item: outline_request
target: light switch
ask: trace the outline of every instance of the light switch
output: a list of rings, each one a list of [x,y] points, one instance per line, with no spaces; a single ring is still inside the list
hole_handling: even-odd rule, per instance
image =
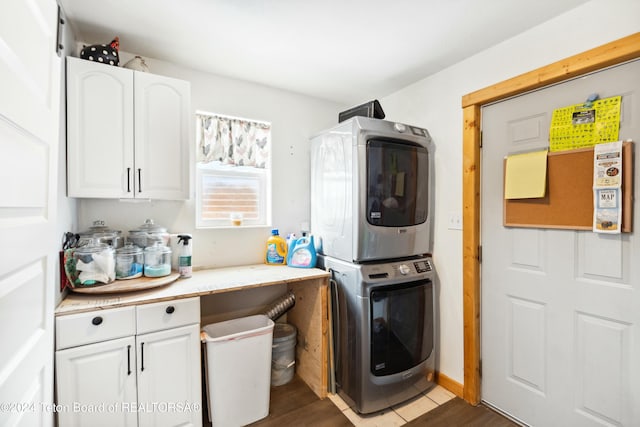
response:
[[[455,230],[462,230],[462,217],[460,212],[449,212],[448,221],[448,229]]]

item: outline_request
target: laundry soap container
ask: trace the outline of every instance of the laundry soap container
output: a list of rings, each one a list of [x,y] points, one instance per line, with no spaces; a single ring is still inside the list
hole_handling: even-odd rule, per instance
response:
[[[297,331],[294,325],[283,323],[275,323],[273,334],[272,351],[271,386],[277,386],[287,384],[292,380],[294,375],[295,353]]]
[[[264,315],[255,315],[212,324],[203,327],[201,336],[205,346],[206,357],[205,361],[210,420],[214,426],[238,426],[250,424],[268,416],[269,411],[271,363],[271,353],[274,323],[271,319]]]
[[[116,279],[121,280],[137,278],[143,276],[144,255],[142,249],[128,242],[125,246],[115,250],[115,263]]]
[[[152,246],[147,246],[144,250],[144,277],[159,277],[166,276],[171,274],[171,249],[163,245],[156,241]]]
[[[302,237],[294,241],[288,254],[287,263],[290,267],[307,268],[312,268],[316,266],[317,257],[313,235],[308,235],[304,232]]]
[[[278,229],[273,229],[269,238],[266,243],[265,263],[268,265],[285,265],[287,256],[287,244],[286,240],[279,235]]]
[[[72,258],[65,262],[65,270],[72,288],[80,287],[99,286],[108,284],[114,281],[116,277],[114,248],[105,243],[101,243],[98,238],[92,238],[87,245],[71,250],[72,254]]]

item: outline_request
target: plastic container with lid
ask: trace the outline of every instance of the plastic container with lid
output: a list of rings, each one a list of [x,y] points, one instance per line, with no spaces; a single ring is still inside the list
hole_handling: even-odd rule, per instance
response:
[[[115,254],[116,260],[116,279],[118,280],[131,279],[141,277],[143,273],[144,257],[143,250],[140,248],[128,242],[124,247],[117,249]]]
[[[169,275],[171,272],[171,249],[159,242],[155,242],[152,246],[147,246],[144,250],[144,276],[149,277],[160,277]]]
[[[128,237],[128,241],[143,249],[154,244],[154,243],[158,242],[165,246],[169,244],[169,234],[166,228],[154,223],[153,219],[146,219],[144,224],[142,224],[139,228],[129,231]]]
[[[273,229],[269,238],[266,243],[265,263],[269,265],[285,265],[287,256],[287,244],[286,240],[279,235],[279,229]]]
[[[124,243],[124,239],[120,230],[113,229],[107,226],[103,220],[93,220],[93,225],[86,230],[79,233],[80,237],[79,246],[82,246],[86,244],[92,239],[98,239],[99,242],[108,244],[116,249],[122,247]]]
[[[108,244],[99,242],[98,239],[91,239],[87,245],[78,248],[73,251],[73,260],[72,265],[65,266],[72,287],[95,286],[104,285],[113,282],[116,276],[115,269],[115,260],[114,249]]]
[[[313,235],[307,235],[307,233],[303,232],[303,237],[294,241],[288,252],[287,263],[290,267],[305,268],[314,268],[316,264],[317,258]]]
[[[285,323],[276,323],[273,330],[272,351],[271,385],[276,386],[287,384],[293,379],[294,374],[296,338],[297,334],[297,329],[293,325]]]

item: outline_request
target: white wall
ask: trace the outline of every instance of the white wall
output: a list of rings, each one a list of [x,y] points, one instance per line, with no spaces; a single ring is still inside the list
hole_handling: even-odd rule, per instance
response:
[[[199,110],[272,122],[273,212],[273,226],[280,229],[280,235],[300,230],[302,222],[309,222],[309,137],[319,131],[331,126],[337,122],[338,113],[348,106],[267,87],[213,75],[185,68],[168,63],[144,58],[152,73],[191,81],[192,112]],[[193,233],[193,266],[198,267],[217,267],[259,263],[263,261],[265,243],[270,234],[270,228],[240,228],[205,230],[195,230],[195,202],[192,198],[187,202],[159,201],[139,204],[110,200],[88,199],[78,199],[78,213],[79,229],[84,230],[96,219],[105,220],[110,227],[126,231],[136,228],[147,218],[153,218],[155,223],[167,227],[171,233]],[[129,53],[121,53],[122,64],[132,57]],[[194,157],[195,141],[192,145],[192,158]]]
[[[458,382],[463,383],[462,254],[462,232],[446,228],[449,212],[462,213],[462,118],[461,99],[463,95],[628,35],[640,31],[640,0],[594,0],[569,12],[422,80],[380,100],[388,119],[418,125],[428,129],[436,145],[436,200],[434,246],[434,257],[438,275],[439,329],[439,371]]]

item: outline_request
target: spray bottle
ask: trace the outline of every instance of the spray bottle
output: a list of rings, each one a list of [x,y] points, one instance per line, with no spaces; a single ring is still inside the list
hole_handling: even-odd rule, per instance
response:
[[[178,258],[178,271],[181,278],[187,278],[192,276],[192,247],[190,243],[192,236],[187,234],[181,234],[177,236],[178,238],[179,251]]]

